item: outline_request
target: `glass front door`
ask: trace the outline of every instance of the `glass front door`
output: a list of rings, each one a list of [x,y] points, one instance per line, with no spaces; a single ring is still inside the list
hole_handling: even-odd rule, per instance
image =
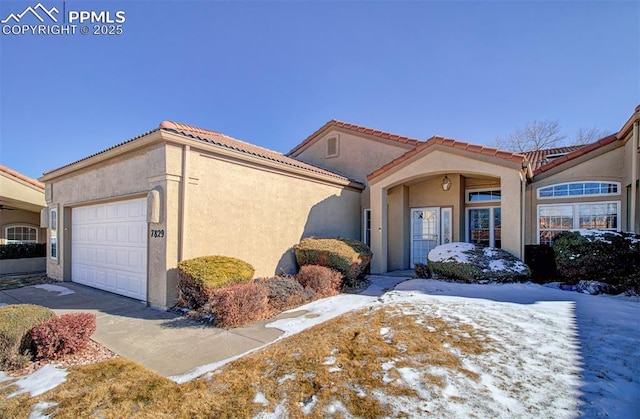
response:
[[[427,263],[427,258],[428,252],[440,243],[440,220],[439,222],[440,208],[417,208],[411,210],[411,269],[417,263]]]

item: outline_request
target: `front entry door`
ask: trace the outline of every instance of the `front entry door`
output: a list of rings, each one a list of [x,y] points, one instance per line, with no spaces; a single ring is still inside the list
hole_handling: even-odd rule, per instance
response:
[[[427,256],[430,250],[437,246],[440,242],[440,224],[439,220],[440,212],[440,208],[436,207],[430,208],[415,208],[411,210],[411,269],[417,263],[427,263]]]

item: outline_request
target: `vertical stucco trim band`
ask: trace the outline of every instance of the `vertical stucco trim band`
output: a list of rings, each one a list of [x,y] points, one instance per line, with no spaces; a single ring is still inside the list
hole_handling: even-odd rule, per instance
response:
[[[188,204],[188,161],[190,150],[190,146],[185,144],[183,147],[182,160],[181,187],[180,185],[179,220],[178,257],[178,262],[183,261],[185,253],[187,220]]]
[[[630,224],[627,228],[628,231],[637,232],[636,225],[636,213],[637,191],[636,183],[638,176],[637,170],[638,150],[640,146],[639,141],[640,141],[639,137],[640,133],[638,128],[639,122],[635,122],[633,126],[633,132],[632,137],[633,145],[631,155],[631,196],[627,198],[631,200],[629,220]]]

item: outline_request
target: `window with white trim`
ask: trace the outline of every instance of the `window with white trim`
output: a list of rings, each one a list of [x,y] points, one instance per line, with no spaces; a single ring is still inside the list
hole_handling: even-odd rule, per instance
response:
[[[34,227],[25,225],[17,225],[15,226],[10,226],[5,228],[5,241],[7,244],[16,243],[38,243],[38,229]]]
[[[49,246],[49,254],[51,259],[55,260],[59,259],[58,258],[57,234],[58,220],[57,213],[57,209],[53,207],[50,211],[49,236],[50,241]]]
[[[370,236],[371,230],[371,210],[369,209],[364,209],[363,218],[363,241],[367,246],[371,246],[371,240]]]
[[[339,138],[338,136],[334,136],[327,139],[327,145],[326,156],[327,158],[336,157],[339,155]]]
[[[475,244],[484,247],[492,247],[501,248],[501,207],[478,207],[476,208],[467,208],[467,232],[466,236],[467,242]]]
[[[492,202],[497,202],[501,201],[501,189],[476,189],[474,190],[466,190],[466,202],[469,203]]]
[[[593,181],[589,182],[572,182],[557,184],[539,188],[537,190],[537,197],[540,199],[550,199],[562,197],[585,197],[596,196],[619,195],[621,192],[620,183],[614,182],[608,182]]]
[[[620,231],[620,201],[615,201],[611,202],[600,202],[568,204],[546,205],[538,205],[538,243],[552,245],[555,238],[560,232],[578,229],[592,229],[616,231]]]

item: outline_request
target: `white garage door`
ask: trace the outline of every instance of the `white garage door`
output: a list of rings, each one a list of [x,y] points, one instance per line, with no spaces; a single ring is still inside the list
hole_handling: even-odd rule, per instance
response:
[[[146,301],[147,287],[147,247],[146,198],[143,198],[89,206],[72,208],[72,281],[111,292]]]

